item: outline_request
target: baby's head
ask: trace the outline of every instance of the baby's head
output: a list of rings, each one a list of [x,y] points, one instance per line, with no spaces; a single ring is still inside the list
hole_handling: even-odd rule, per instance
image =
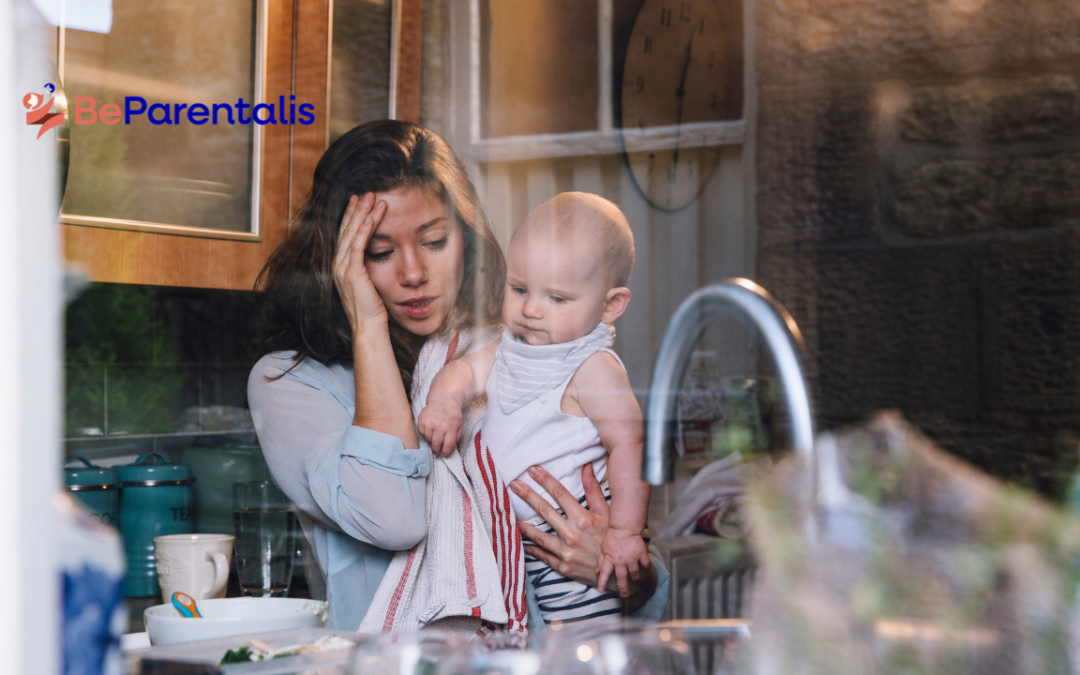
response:
[[[611,323],[624,312],[631,296],[626,286],[635,261],[633,236],[626,218],[615,204],[597,195],[569,191],[549,199],[530,213],[516,231],[509,246],[506,290],[503,305],[503,320],[512,334],[527,343],[535,345],[563,343],[588,335],[600,322]]]

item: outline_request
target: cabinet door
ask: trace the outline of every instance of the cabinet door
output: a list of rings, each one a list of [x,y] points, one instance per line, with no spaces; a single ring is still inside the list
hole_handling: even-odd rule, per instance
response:
[[[69,102],[72,154],[67,193],[61,215],[65,260],[86,269],[92,281],[251,290],[260,268],[287,228],[293,195],[306,193],[314,163],[290,185],[294,146],[317,161],[325,142],[327,1],[233,0],[210,4],[187,2],[142,4],[134,0],[114,0],[112,31],[103,35],[67,30],[60,36],[61,65]],[[112,102],[123,115],[109,126],[87,113],[91,96],[95,114]],[[159,108],[126,118],[125,112],[143,107],[135,97]],[[203,103],[211,113],[204,122],[201,110],[192,117],[195,103]]]
[[[97,207],[75,200],[62,216],[65,260],[87,269],[91,281],[250,290],[268,255],[281,240],[292,216],[309,194],[314,169],[329,140],[327,120],[331,58],[340,64],[343,91],[352,94],[335,100],[338,122],[347,126],[366,121],[370,111],[385,108],[381,116],[418,121],[419,106],[422,0],[345,0],[331,17],[331,0],[255,0],[256,16],[251,23],[252,37],[236,38],[252,46],[252,92],[261,84],[262,100],[274,104],[279,119],[283,105],[291,116],[290,103],[309,104],[314,120],[309,124],[262,124],[253,135],[248,155],[222,158],[247,162],[218,175],[232,176],[248,167],[250,182],[219,189],[229,178],[184,176],[147,181],[137,166],[124,166],[127,175],[165,192],[172,207],[136,191],[139,204],[123,203]],[[207,22],[202,15],[181,12],[184,2],[168,3],[177,17],[141,25],[137,20],[114,28],[131,32],[125,46],[135,50],[156,38],[173,44],[154,53],[173,70],[171,77],[157,76],[160,71],[137,55],[116,68],[120,77],[104,80],[116,89],[151,84],[154,91],[181,97],[177,80],[184,80],[203,60],[174,50],[193,50],[192,43],[215,38],[182,22]],[[215,170],[213,157],[191,157],[200,152],[198,143],[190,143],[192,130],[159,152],[139,145],[136,154],[154,168],[171,162]],[[361,10],[376,14],[390,35],[380,40],[375,26],[361,26],[370,35],[357,47],[357,26],[346,24],[367,18]],[[215,191],[233,196],[231,218],[189,202],[226,197],[202,193]],[[84,81],[99,76],[111,53],[98,37],[96,65],[84,56]],[[134,14],[163,11],[144,7],[135,0],[114,0],[114,18],[130,3]],[[174,221],[190,216],[189,222],[156,222],[143,215],[157,207]],[[245,190],[251,195],[247,225],[240,204]],[[341,22],[337,49],[330,49],[334,23]],[[234,48],[207,50],[224,56],[240,54]],[[120,154],[116,146],[106,143],[105,159]],[[80,36],[93,56],[94,36]],[[389,92],[358,92],[358,88],[388,87]],[[232,64],[224,73],[234,77],[239,64]],[[72,138],[72,156],[78,152],[78,138]],[[70,90],[73,122],[77,110]],[[213,55],[203,69],[213,71]],[[99,182],[116,193],[115,183]],[[80,186],[83,196],[95,190]],[[156,124],[146,134],[166,127]],[[376,71],[386,71],[386,76],[371,76]]]

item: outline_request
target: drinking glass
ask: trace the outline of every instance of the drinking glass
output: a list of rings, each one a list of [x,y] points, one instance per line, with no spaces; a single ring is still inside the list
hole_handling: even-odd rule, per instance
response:
[[[295,515],[286,496],[271,481],[237,483],[233,485],[233,511],[235,530],[235,556],[240,588],[243,595],[258,597],[286,597],[291,583],[296,548],[293,541]]]
[[[466,642],[463,651],[464,655],[462,673],[469,675],[541,675],[542,671],[541,655],[539,651],[525,648],[525,640],[519,635],[496,632],[478,640],[474,639]]]
[[[478,671],[470,670],[467,658],[466,643],[469,636],[433,630],[416,633],[403,633],[378,635],[358,644],[351,656],[346,675],[471,675]]]
[[[553,675],[692,675],[696,672],[693,664],[689,645],[683,640],[679,632],[636,621],[615,619],[608,621],[592,621],[585,625],[576,625],[572,623],[549,625],[542,654],[541,672]]]

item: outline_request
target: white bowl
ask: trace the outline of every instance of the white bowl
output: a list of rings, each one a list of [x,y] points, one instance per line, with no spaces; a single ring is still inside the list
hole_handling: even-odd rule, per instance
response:
[[[144,611],[144,622],[152,645],[164,645],[265,632],[314,627],[322,627],[325,622],[327,603],[308,599],[239,597],[201,600],[196,603],[203,618],[185,618],[170,604],[150,607]]]

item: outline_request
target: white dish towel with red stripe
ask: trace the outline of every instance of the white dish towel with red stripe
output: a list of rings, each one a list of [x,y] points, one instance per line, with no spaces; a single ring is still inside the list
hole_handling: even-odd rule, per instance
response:
[[[505,484],[482,441],[478,425],[485,412],[486,401],[482,398],[465,411],[464,427],[457,452],[446,458],[433,457],[427,485],[427,537],[411,550],[395,554],[358,631],[362,633],[412,632],[424,627],[482,635],[501,630],[527,636],[527,612],[525,602],[525,574],[520,532]],[[413,420],[424,407],[432,379],[444,363],[490,344],[500,335],[499,329],[475,330],[427,340],[419,355],[411,392]]]

